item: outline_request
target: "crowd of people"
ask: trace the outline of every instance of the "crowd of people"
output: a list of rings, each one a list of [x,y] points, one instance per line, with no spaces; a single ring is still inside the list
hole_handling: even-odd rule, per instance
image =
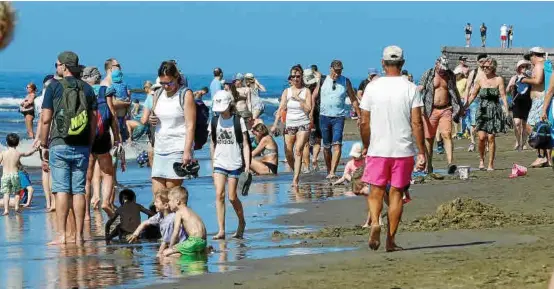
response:
[[[513,47],[513,25],[502,24],[500,28],[500,48],[508,48]],[[464,29],[465,33],[466,47],[471,47],[471,39],[473,31],[473,27],[472,27],[471,23],[467,23]],[[481,47],[486,47],[487,31],[487,27],[484,22],[480,25],[479,29],[481,40]]]
[[[206,233],[203,221],[187,206],[188,194],[182,181],[197,173],[199,168],[193,152],[209,145],[212,162],[217,218],[219,229],[213,240],[226,239],[225,204],[226,194],[239,220],[234,238],[242,238],[246,227],[243,207],[238,195],[246,195],[253,175],[278,174],[278,150],[275,138],[279,133],[279,123],[283,124],[286,161],[292,170],[292,186],[299,186],[302,169],[317,168],[319,148],[322,144],[327,177],[332,185],[352,181],[352,194],[367,196],[368,218],[363,225],[371,229],[369,245],[374,250],[380,246],[381,212],[384,201],[388,206],[387,251],[401,250],[394,238],[402,212],[402,206],[410,200],[409,189],[413,171],[422,171],[434,177],[433,150],[435,140],[447,155],[447,173],[455,173],[453,140],[464,133],[473,138],[468,151],[474,151],[474,135],[478,137],[479,169],[494,170],[495,136],[505,131],[510,114],[514,119],[517,150],[522,150],[532,127],[550,118],[548,109],[554,89],[554,79],[545,86],[546,52],[540,47],[532,48],[516,66],[515,75],[507,86],[513,97],[509,105],[503,78],[496,75],[497,61],[485,54],[477,56],[479,67],[471,69],[466,65],[467,58],[461,56],[459,65],[452,72],[447,57],[440,56],[431,68],[425,71],[417,86],[409,73],[402,69],[405,62],[402,49],[394,45],[384,49],[382,60],[383,74],[373,68],[355,91],[348,77],[343,76],[343,63],[335,59],[330,65],[328,75],[323,75],[315,65],[307,69],[295,64],[289,71],[289,86],[283,90],[273,126],[269,129],[260,117],[266,111],[258,93],[266,89],[250,72],[225,82],[221,68],[214,69],[214,78],[209,88],[193,91],[187,87],[187,81],[174,60],[161,62],[155,83],[146,82],[144,86],[147,97],[142,107],[134,106],[119,63],[115,58],[106,60],[104,80],[96,67],[80,65],[78,56],[72,52],[63,52],[57,58],[55,75],[45,76],[43,94],[34,97],[34,107],[40,118],[32,151],[17,152],[19,137],[13,133],[7,136],[8,149],[0,155],[4,170],[2,185],[5,213],[12,204],[19,210],[19,193],[22,188],[20,159],[40,151],[43,173],[43,182],[49,210],[55,211],[60,235],[52,244],[83,243],[83,222],[89,221],[91,208],[101,207],[110,219],[106,225],[106,241],[116,238],[133,240],[159,235],[164,237],[159,256],[177,253],[203,252],[206,247]],[[153,204],[148,210],[137,203],[133,192],[127,189],[119,193],[119,207],[115,206],[115,173],[117,166],[112,157],[126,163],[121,142],[143,136],[148,135],[148,162],[151,166]],[[336,177],[341,156],[344,125],[351,109],[355,112],[362,142],[353,146],[343,178]],[[534,166],[551,166],[551,142],[548,146],[537,147],[539,156]],[[212,113],[208,111],[201,98],[208,93],[212,93]],[[150,225],[159,225],[159,232],[142,233]],[[147,222],[140,224],[140,211],[151,217]],[[112,230],[112,224],[119,217],[121,223]],[[352,106],[344,104],[347,96]],[[31,202],[32,192],[25,201]],[[129,110],[134,117],[128,120]],[[487,151],[490,159],[484,162]],[[29,85],[30,92],[37,90]]]

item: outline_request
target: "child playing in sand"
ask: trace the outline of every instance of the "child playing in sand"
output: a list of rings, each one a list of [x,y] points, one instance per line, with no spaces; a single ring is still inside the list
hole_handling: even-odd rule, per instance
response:
[[[19,144],[19,136],[14,133],[9,133],[6,138],[8,149],[0,154],[0,162],[3,167],[3,172],[1,180],[1,186],[0,191],[3,196],[4,212],[4,216],[9,214],[9,207],[10,195],[15,195],[14,201],[15,201],[14,207],[16,212],[19,212],[20,206],[19,207],[20,198],[19,194],[21,190],[21,187],[18,170],[18,165],[20,161],[21,157],[27,157],[32,155],[37,150],[36,148],[24,153],[18,152],[16,149]]]
[[[189,255],[200,254],[206,254],[207,244],[206,238],[207,236],[205,225],[199,216],[187,206],[188,200],[188,191],[182,187],[175,187],[170,190],[169,197],[169,204],[170,208],[175,214],[175,220],[172,237],[171,238],[170,248],[164,251],[164,256],[169,256],[175,254]],[[186,240],[175,245],[179,239],[181,225],[188,237]]]
[[[171,242],[171,238],[174,230],[175,213],[170,211],[169,202],[169,190],[165,189],[156,193],[155,198],[154,205],[158,213],[140,224],[133,234],[128,236],[127,240],[131,243],[137,240],[144,229],[149,226],[158,226],[162,236],[162,241],[158,252],[157,257],[161,257],[164,250],[168,248],[168,246]],[[181,228],[179,228],[178,237],[179,243],[184,242],[187,238],[185,231]]]
[[[140,224],[141,219],[140,216],[140,211],[150,217],[154,215],[151,211],[136,203],[136,197],[135,192],[129,189],[124,189],[119,194],[119,200],[121,205],[115,212],[108,221],[105,226],[105,240],[109,243],[115,236],[119,236],[120,241],[125,239],[126,235],[131,234],[135,231]],[[110,233],[111,226],[119,216],[120,218],[120,223]]]
[[[352,182],[352,176],[355,171],[361,168],[362,170],[365,166],[365,161],[362,155],[362,151],[363,147],[362,143],[358,142],[352,146],[350,153],[351,160],[347,162],[345,166],[343,176],[331,185],[336,185],[344,183],[346,181]],[[352,193],[357,194],[355,195],[362,194],[361,190],[355,190],[354,187]]]

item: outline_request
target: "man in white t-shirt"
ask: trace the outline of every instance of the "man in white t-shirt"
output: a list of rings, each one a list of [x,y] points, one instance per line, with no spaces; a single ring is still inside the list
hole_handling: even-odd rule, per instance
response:
[[[367,85],[361,101],[361,119],[360,130],[364,147],[367,152],[366,167],[362,180],[371,185],[369,200],[372,224],[369,242],[369,247],[376,251],[380,244],[380,232],[379,219],[382,209],[383,199],[386,192],[386,187],[390,184],[388,217],[389,223],[389,230],[387,237],[386,250],[390,252],[403,249],[396,245],[394,238],[402,213],[402,200],[403,192],[410,183],[414,165],[415,145],[417,146],[417,170],[423,170],[426,164],[422,112],[423,103],[415,85],[400,75],[404,62],[402,49],[396,46],[389,46],[384,49],[382,62],[386,75]]]
[[[506,48],[506,44],[508,32],[508,28],[506,24],[503,24],[500,29],[501,44],[501,48]]]

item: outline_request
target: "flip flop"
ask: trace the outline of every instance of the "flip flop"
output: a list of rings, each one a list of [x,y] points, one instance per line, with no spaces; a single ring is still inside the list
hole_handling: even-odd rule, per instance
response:
[[[193,161],[186,165],[180,162],[176,162],[173,164],[173,168],[176,175],[180,177],[193,176],[197,175],[200,168],[198,161]]]

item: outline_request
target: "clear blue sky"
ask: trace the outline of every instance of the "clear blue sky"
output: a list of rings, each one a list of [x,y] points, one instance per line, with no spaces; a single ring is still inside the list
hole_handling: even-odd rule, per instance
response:
[[[259,75],[286,75],[292,65],[299,63],[305,66],[315,63],[325,72],[332,58],[343,60],[346,75],[366,75],[368,67],[379,67],[382,48],[394,43],[404,48],[407,61],[406,68],[418,75],[439,55],[441,46],[464,46],[464,23],[471,22],[474,27],[473,44],[480,44],[478,27],[483,20],[489,28],[488,42],[489,46],[499,46],[499,28],[504,23],[514,25],[514,45],[527,47],[534,46],[554,47],[554,34],[548,33],[554,26],[554,3],[542,2],[529,3],[521,2],[431,2],[421,3],[409,2],[367,3],[319,2],[218,2],[16,2],[19,20],[14,41],[8,48],[0,52],[0,71],[31,71],[44,72],[53,71],[56,55],[63,50],[73,50],[80,56],[83,64],[101,66],[106,58],[115,57],[122,63],[124,71],[132,73],[154,73],[163,59],[177,59],[181,70],[188,74],[208,74],[218,65],[226,71],[251,71]]]

